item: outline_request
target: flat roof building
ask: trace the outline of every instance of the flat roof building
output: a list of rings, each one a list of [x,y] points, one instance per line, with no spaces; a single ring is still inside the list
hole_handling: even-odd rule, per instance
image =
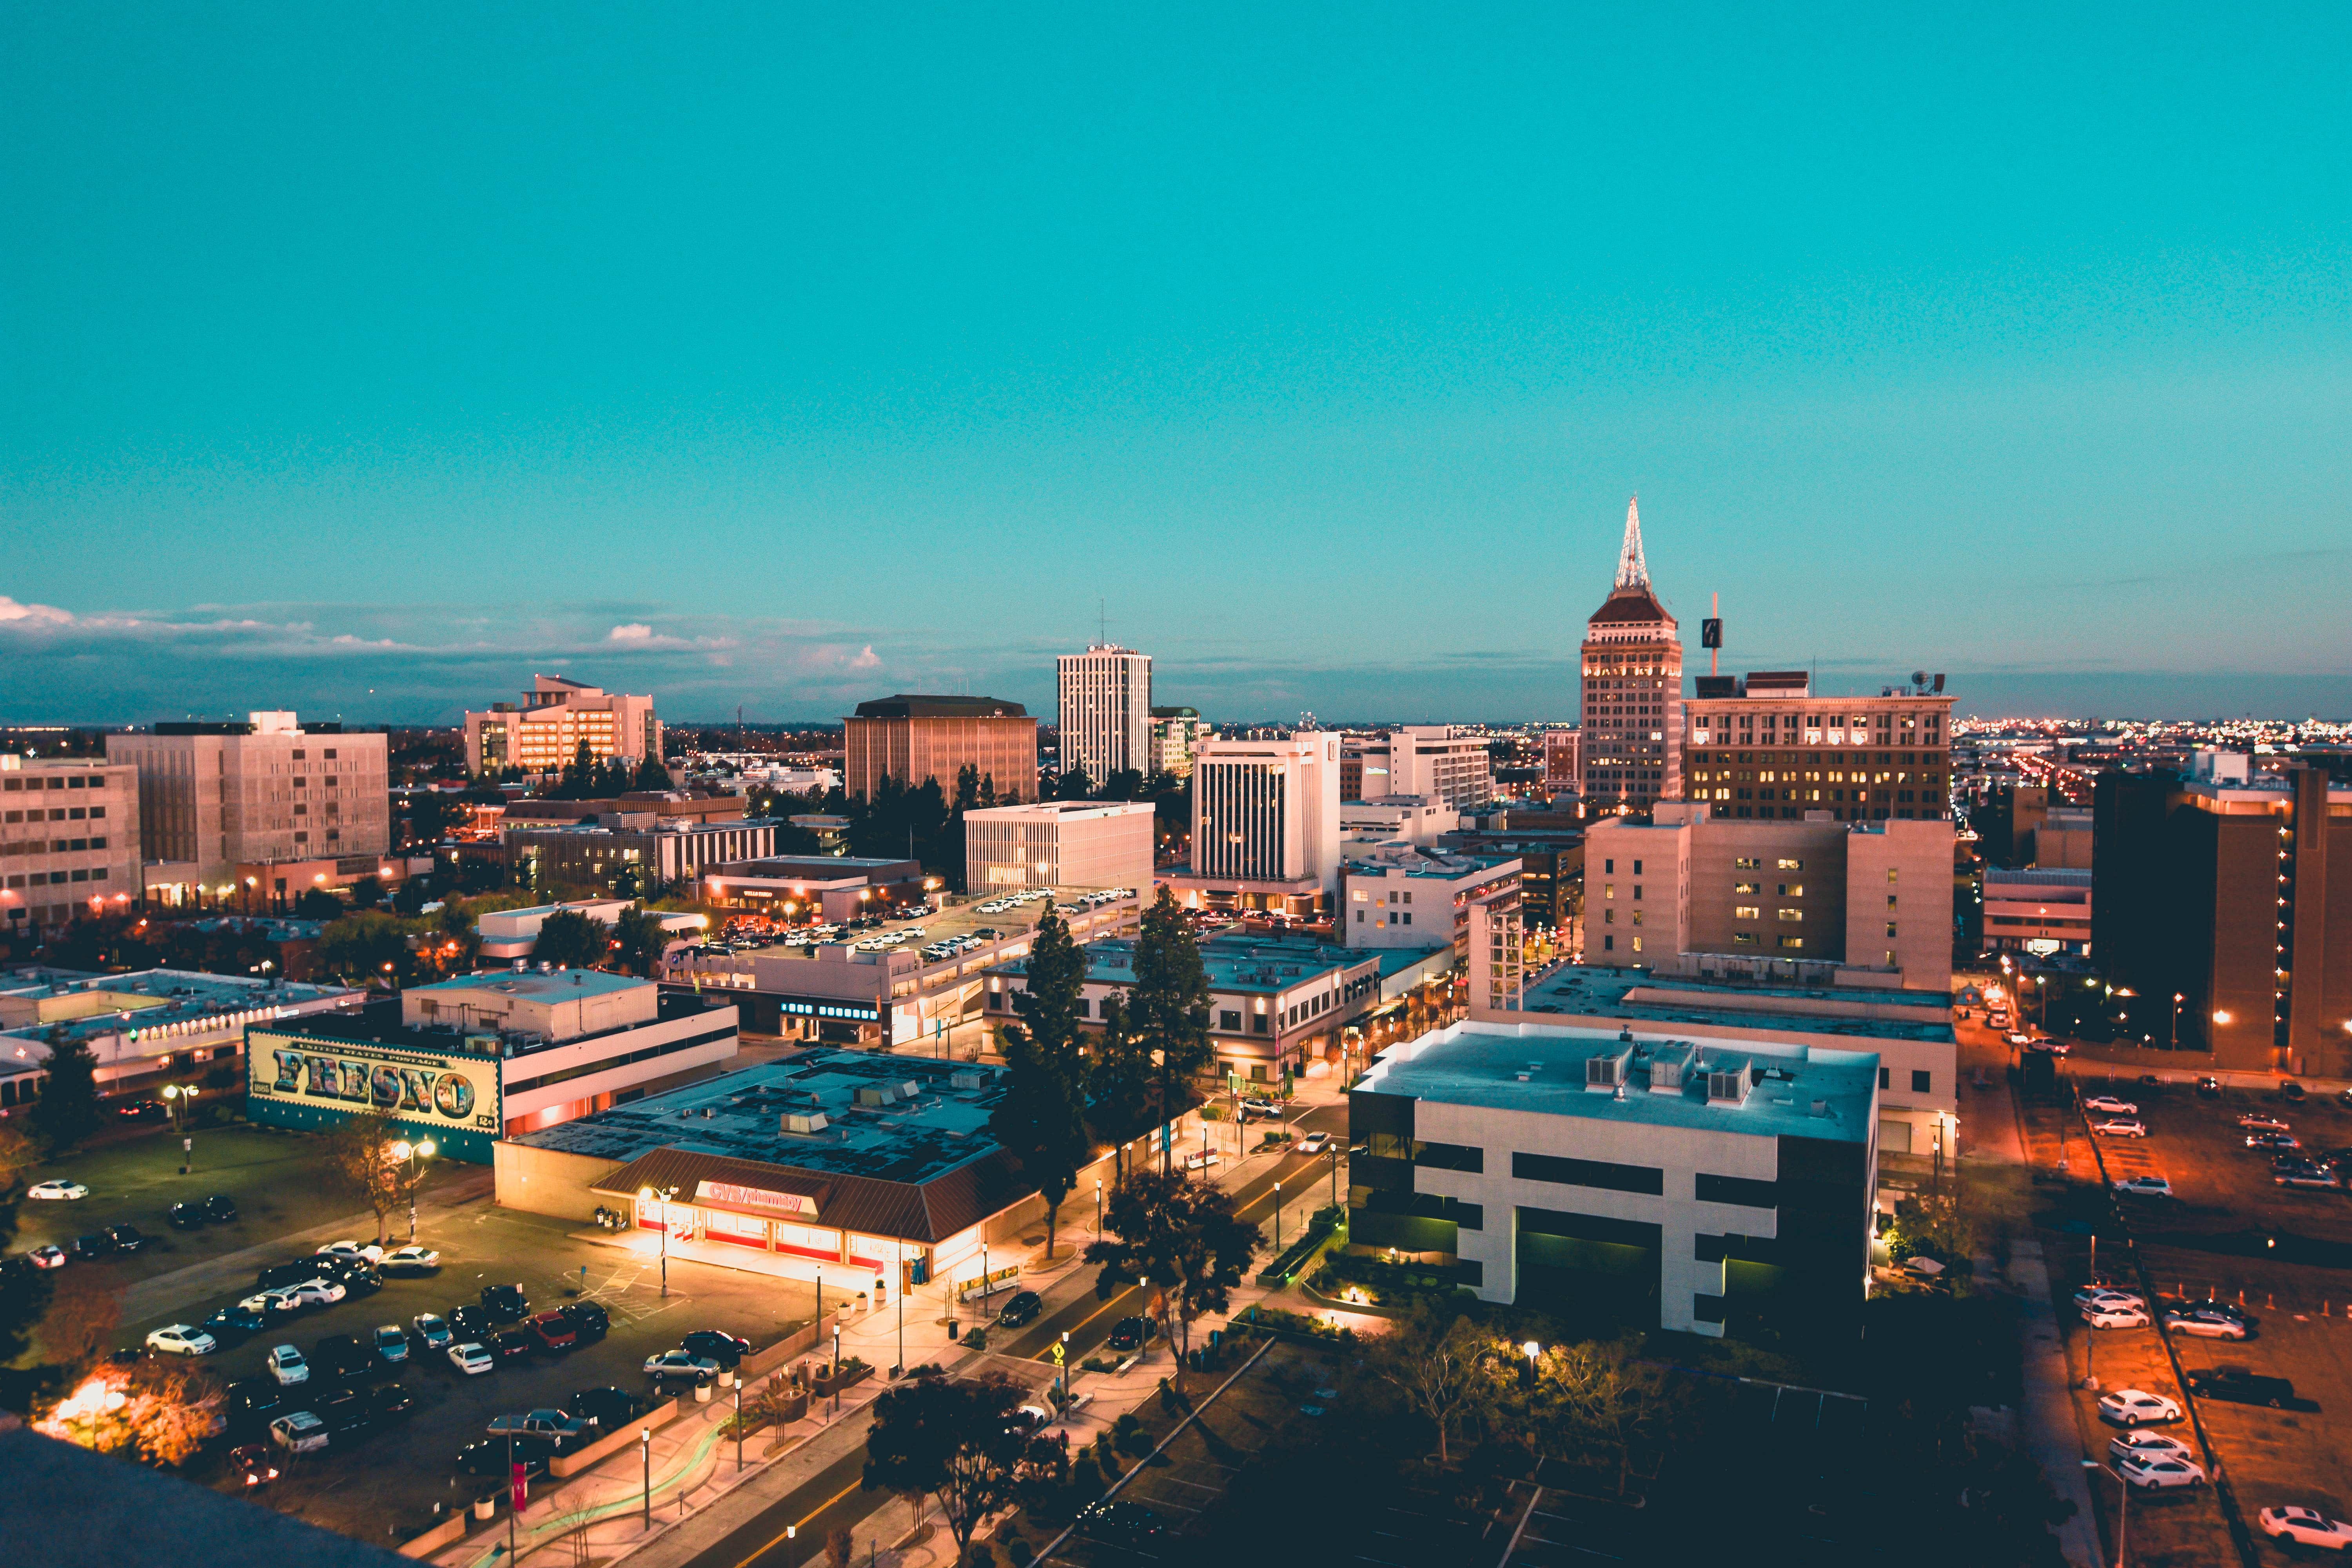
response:
[[[664,819],[650,812],[625,812],[600,816],[595,826],[504,828],[499,847],[463,846],[460,853],[471,857],[495,853],[522,886],[536,889],[568,883],[613,891],[627,897],[653,897],[676,885],[690,883],[719,865],[768,858],[774,852],[775,824],[765,819],[723,819],[707,823],[686,819]]]
[[[914,789],[935,778],[952,799],[960,773],[969,766],[1004,805],[1034,800],[1038,795],[1036,721],[1021,704],[985,697],[901,694],[860,703],[855,715],[845,719],[845,772],[847,795],[856,800],[870,800],[886,776]]]
[[[356,1006],[362,994],[350,988],[163,968],[108,975],[29,966],[0,975],[0,1109],[34,1099],[33,1082],[45,1074],[52,1033],[88,1044],[98,1064],[94,1077],[102,1094],[141,1089],[193,1067],[232,1060],[241,1052],[247,1026]]]
[[[903,905],[924,903],[929,886],[919,860],[819,855],[774,857],[722,863],[706,869],[699,883],[703,900],[718,907],[762,913],[791,923],[841,922],[866,916],[887,917]]]
[[[575,763],[583,743],[592,761],[601,763],[616,759],[636,765],[663,756],[663,729],[651,697],[613,693],[562,677],[535,674],[520,704],[494,703],[488,710],[465,714],[465,760],[469,773],[501,773],[511,768],[531,774],[557,773]]]
[[[1096,643],[1081,654],[1056,657],[1058,763],[1063,774],[1081,770],[1097,786],[1119,772],[1149,773],[1151,767],[1151,656],[1107,643]]]
[[[1192,789],[1192,858],[1189,866],[1170,868],[1161,878],[1188,908],[1264,909],[1303,918],[1328,909],[1338,889],[1340,855],[1339,734],[1308,730],[1283,739],[1203,741],[1196,753]]]
[[[1403,726],[1390,731],[1345,736],[1341,745],[1341,800],[1360,801],[1402,796],[1433,798],[1458,811],[1482,805],[1496,797],[1488,740],[1449,726]]]
[[[9,934],[47,931],[106,912],[119,912],[142,894],[138,775],[129,763],[41,759],[0,752],[0,921]]]
[[[2089,953],[2092,934],[2094,873],[2091,869],[2015,869],[1987,868],[1983,882],[1983,940],[1989,952],[2029,951],[2044,956],[2062,952],[2078,955]]]
[[[1343,864],[1340,938],[1348,948],[1453,946],[1457,954],[1467,955],[1469,903],[1517,885],[1521,863],[1515,858],[1424,852],[1401,843],[1380,846]]]
[[[1708,802],[1718,817],[1801,819],[1810,812],[1827,812],[1832,821],[1950,818],[1951,784],[1948,715],[1956,698],[1910,687],[1888,688],[1878,697],[1814,697],[1806,672],[1750,672],[1744,684],[1720,677],[1726,694],[1694,698],[1684,709],[1684,799]]]
[[[1055,802],[971,809],[964,813],[966,889],[974,896],[1032,887],[1057,887],[1149,889],[1152,880],[1155,807],[1149,802]]]

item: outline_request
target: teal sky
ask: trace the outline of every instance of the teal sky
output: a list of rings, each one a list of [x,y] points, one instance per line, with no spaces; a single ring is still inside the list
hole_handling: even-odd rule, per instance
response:
[[[1573,718],[1573,646],[1608,584],[1627,495],[1639,490],[1657,586],[1690,628],[1719,591],[1737,668],[1817,662],[1832,689],[1946,669],[1968,710],[2352,713],[2352,11],[2339,5],[1978,9],[1291,6],[971,8],[13,6],[0,36],[0,720],[130,721],[260,707],[442,721],[554,671],[658,695],[668,717],[824,718],[893,689],[975,689],[1049,706],[1052,655],[1108,630],[1158,656],[1160,695],[1218,717]]]

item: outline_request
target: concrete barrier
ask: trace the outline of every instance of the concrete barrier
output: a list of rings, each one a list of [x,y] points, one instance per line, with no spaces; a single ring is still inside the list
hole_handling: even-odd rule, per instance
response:
[[[566,1479],[625,1447],[638,1442],[641,1430],[663,1428],[679,1415],[679,1402],[675,1397],[648,1410],[643,1416],[575,1451],[552,1458],[549,1465],[551,1475]]]
[[[424,1533],[399,1546],[396,1550],[401,1556],[411,1558],[423,1558],[463,1538],[468,1523],[467,1512],[462,1509],[454,1511],[439,1524]]]
[[[740,1365],[738,1377],[747,1384],[783,1365],[793,1358],[815,1347],[822,1337],[822,1320],[819,1323],[808,1326],[745,1359]]]

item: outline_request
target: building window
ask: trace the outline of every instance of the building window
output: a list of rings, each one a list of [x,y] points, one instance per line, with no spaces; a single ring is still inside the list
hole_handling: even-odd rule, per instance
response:
[[[1605,910],[1604,914],[1604,924],[1613,924],[1616,912],[1612,910]]]
[[[1927,1070],[1914,1070],[1911,1074],[1911,1087],[1914,1093],[1926,1094],[1931,1092],[1931,1072]]]
[[[1632,924],[1638,926],[1643,924],[1643,911],[1634,910],[1632,913]]]
[[[1740,870],[1752,870],[1760,869],[1760,859],[1753,857],[1742,857],[1735,859],[1735,868]]]
[[[1898,879],[1898,868],[1891,867],[1887,869],[1886,879],[1889,884],[1896,883]]]
[[[1780,858],[1777,863],[1779,870],[1802,870],[1803,861],[1800,858]]]
[[[1613,951],[1613,935],[1604,936],[1604,951]]]
[[[1801,922],[1804,913],[1799,910],[1782,908],[1776,910],[1776,919],[1782,923],[1791,923]]]
[[[1636,858],[1633,864],[1633,871],[1636,876],[1643,873],[1643,860]],[[1637,889],[1635,895],[1638,899],[1640,895]]]
[[[1613,874],[1613,858],[1604,858],[1604,873]]]
[[[1885,935],[1889,940],[1897,937],[1897,922],[1888,921],[1885,925]]]
[[[1643,897],[1643,889],[1641,884],[1634,884],[1632,894],[1633,900],[1640,900]]]
[[[1270,1033],[1270,1021],[1267,1016],[1262,1013],[1253,1015],[1251,1018],[1251,1033],[1257,1035],[1265,1035]]]
[[[1783,883],[1779,885],[1780,897],[1801,897],[1805,894],[1802,883]]]
[[[1735,906],[1735,919],[1752,920],[1760,919],[1760,906]]]
[[[1786,950],[1802,949],[1803,938],[1797,936],[1783,935],[1777,939],[1777,943],[1780,948]]]
[[[1755,933],[1743,931],[1734,933],[1733,940],[1736,946],[1750,946],[1757,945],[1759,939]]]
[[[1242,1014],[1237,1010],[1221,1010],[1219,1027],[1225,1032],[1239,1032],[1242,1026]]]
[[[1882,1066],[1878,1073],[1878,1088],[1883,1090],[1891,1088],[1891,1069]]]

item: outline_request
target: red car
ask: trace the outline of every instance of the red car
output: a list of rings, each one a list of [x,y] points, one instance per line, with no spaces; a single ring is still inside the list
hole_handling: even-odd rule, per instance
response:
[[[524,1326],[530,1331],[539,1347],[550,1352],[561,1352],[572,1350],[577,1344],[577,1327],[566,1315],[559,1310],[541,1313],[530,1318]]]

